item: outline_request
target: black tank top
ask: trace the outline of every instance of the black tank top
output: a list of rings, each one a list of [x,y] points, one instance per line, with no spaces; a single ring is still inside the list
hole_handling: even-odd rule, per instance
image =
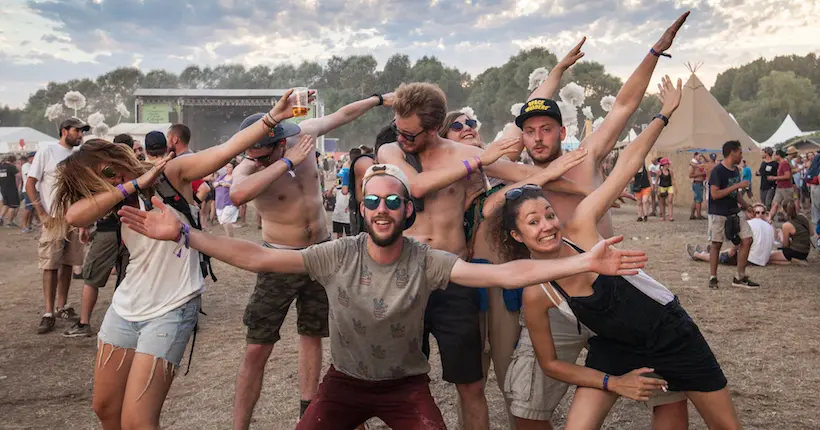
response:
[[[672,185],[672,179],[671,172],[665,176],[661,171],[660,175],[659,186],[662,187],[671,187]]]

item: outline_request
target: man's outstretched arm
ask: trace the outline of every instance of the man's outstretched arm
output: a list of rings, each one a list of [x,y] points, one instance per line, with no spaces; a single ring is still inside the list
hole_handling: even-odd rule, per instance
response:
[[[620,134],[626,126],[628,120],[640,105],[658,61],[658,56],[648,52],[643,60],[618,93],[612,110],[608,113],[600,127],[585,139],[582,143],[590,152],[597,162],[602,161],[604,157],[612,151]],[[661,54],[671,47],[674,38],[690,13],[686,12],[677,19],[665,32],[652,48],[657,54]]]
[[[302,132],[317,137],[324,135],[335,129],[351,122],[373,108],[379,105],[379,99],[376,95],[351,103],[341,108],[332,114],[319,118],[308,119],[299,124]],[[393,102],[394,98],[393,93],[383,94],[384,106],[391,107]]]

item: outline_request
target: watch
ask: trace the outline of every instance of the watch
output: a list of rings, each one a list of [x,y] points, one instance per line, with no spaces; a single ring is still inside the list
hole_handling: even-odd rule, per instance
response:
[[[658,113],[652,118],[655,119],[660,119],[664,122],[664,126],[667,126],[669,122],[669,118],[662,114],[662,113]]]

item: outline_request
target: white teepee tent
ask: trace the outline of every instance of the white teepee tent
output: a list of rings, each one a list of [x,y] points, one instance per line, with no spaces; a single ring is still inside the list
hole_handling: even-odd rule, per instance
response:
[[[804,135],[809,133],[801,131],[789,114],[787,114],[782,123],[769,139],[760,143],[760,147],[773,147],[778,144],[793,138]]]

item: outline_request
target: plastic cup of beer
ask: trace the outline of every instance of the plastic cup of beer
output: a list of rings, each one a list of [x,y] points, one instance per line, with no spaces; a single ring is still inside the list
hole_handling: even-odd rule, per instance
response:
[[[308,88],[304,87],[296,87],[293,92],[295,99],[294,104],[292,108],[292,112],[294,117],[306,116],[308,112]]]

